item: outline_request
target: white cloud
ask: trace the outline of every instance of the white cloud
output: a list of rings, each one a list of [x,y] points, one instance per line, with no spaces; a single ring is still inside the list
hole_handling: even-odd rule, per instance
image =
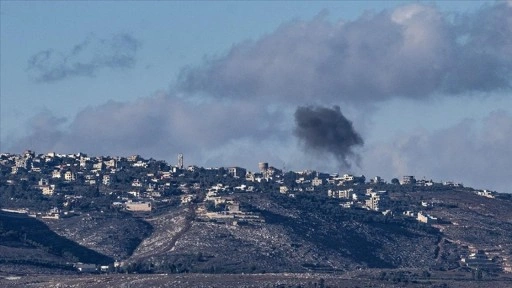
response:
[[[459,15],[453,20],[433,6],[414,4],[375,14],[367,14],[354,21],[334,24],[320,16],[310,21],[295,21],[281,26],[276,31],[253,42],[244,42],[236,45],[224,56],[208,58],[201,66],[187,68],[182,71],[179,83],[181,90],[192,93],[205,93],[219,97],[242,98],[255,97],[269,101],[302,105],[319,102],[328,105],[341,102],[352,103],[365,103],[389,99],[393,97],[424,98],[438,93],[459,94],[476,91],[493,91],[510,88],[512,69],[511,41],[512,37],[512,9],[503,3],[498,3],[472,14]]]
[[[448,180],[459,182],[478,188],[494,189],[503,192],[512,192],[512,139],[512,113],[501,110],[492,112],[482,121],[467,119],[451,127],[430,132],[425,130],[415,131],[396,136],[394,140],[386,143],[372,143],[364,154],[363,169],[375,175],[381,175],[390,178],[406,175],[414,175],[419,178],[425,177],[439,181]]]
[[[281,114],[275,111],[269,111],[266,107],[249,102],[229,101],[231,102],[211,101],[198,103],[163,93],[159,93],[151,97],[143,98],[133,102],[121,103],[112,101],[100,106],[87,108],[78,113],[67,127],[55,125],[56,117],[45,111],[45,117],[53,121],[42,121],[37,117],[29,121],[29,135],[14,142],[11,149],[20,151],[28,148],[45,151],[52,150],[67,152],[75,152],[79,151],[96,154],[109,154],[124,155],[139,154],[148,156],[165,158],[179,151],[197,155],[204,151],[213,151],[226,145],[232,141],[249,140],[254,143],[274,135],[278,138],[281,131],[279,126]],[[36,138],[47,139],[44,141],[32,141]],[[58,135],[58,137],[48,137],[51,135]]]

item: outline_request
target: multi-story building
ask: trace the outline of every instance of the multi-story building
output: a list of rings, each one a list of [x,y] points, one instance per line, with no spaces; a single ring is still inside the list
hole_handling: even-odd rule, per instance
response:
[[[53,171],[52,174],[52,178],[61,178],[62,176],[61,172],[59,172],[61,171],[57,169]]]
[[[52,196],[54,194],[55,190],[55,185],[45,185],[47,186],[42,186],[42,188],[41,186],[42,194],[48,196]]]
[[[93,163],[93,168],[94,170],[98,170],[100,171],[104,169],[104,164],[101,160],[100,162],[98,162],[94,164]]]
[[[365,205],[368,209],[376,211],[385,210],[387,205],[388,200],[388,196],[386,191],[380,191],[376,192],[370,192],[369,197],[365,202]]]
[[[351,198],[354,191],[354,189],[350,188],[349,189],[341,190],[338,192],[338,197],[341,198],[345,199],[349,199]]]
[[[354,191],[354,189],[350,188],[349,189],[341,190],[328,190],[328,197],[344,199],[348,199],[352,198],[352,195]]]
[[[88,157],[81,157],[79,161],[80,163],[80,168],[84,169],[88,168],[89,162],[90,162]]]
[[[375,176],[372,180],[371,178],[371,183],[374,184],[379,184],[384,183],[384,180],[379,176]]]
[[[353,181],[354,181],[355,177],[352,175],[348,174],[344,174],[342,178],[343,181],[348,181],[346,182]]]
[[[106,174],[108,175],[103,175],[102,182],[103,185],[107,186],[111,185],[111,175],[110,175]]]
[[[323,185],[323,179],[316,177],[312,180],[312,185],[315,186],[319,186]]]
[[[228,173],[233,177],[237,178],[241,178],[246,176],[246,169],[238,167],[231,167],[229,168],[228,169]]]
[[[107,161],[104,161],[104,165],[105,164],[107,168],[117,168],[117,163],[115,159],[111,159]]]
[[[19,158],[15,160],[15,166],[19,168],[28,169],[29,165],[29,159],[23,158]]]
[[[400,184],[403,185],[407,185],[414,184],[416,181],[414,176],[403,176],[401,181]]]
[[[65,171],[64,177],[65,181],[75,181],[76,179],[76,174],[69,170],[66,173]]]

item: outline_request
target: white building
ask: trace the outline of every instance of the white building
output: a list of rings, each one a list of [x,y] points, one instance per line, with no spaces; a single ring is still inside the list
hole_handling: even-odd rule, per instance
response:
[[[115,168],[117,167],[117,163],[115,159],[110,159],[112,160],[104,161],[104,165],[105,164],[107,168]]]
[[[42,191],[42,194],[48,196],[52,196],[54,194],[55,190],[55,185],[45,185],[47,186],[42,186],[40,187]]]
[[[138,161],[137,162],[132,164],[132,167],[139,167],[146,168],[148,167],[148,163],[147,163],[143,161],[140,160]]]
[[[76,269],[80,272],[85,273],[92,273],[97,271],[96,265],[94,264],[89,264],[81,263],[79,262],[74,265]]]
[[[196,199],[197,198],[196,195],[188,194],[184,195],[182,195],[181,198],[181,203],[184,204],[189,203]]]
[[[76,179],[76,174],[71,171],[66,171],[64,175],[64,179],[67,181],[75,181]]]
[[[418,212],[417,217],[417,219],[419,222],[426,223],[428,224],[437,222],[437,218],[425,213],[425,214],[421,212]]]
[[[58,170],[54,170],[52,173],[52,178],[61,178],[62,176],[61,172]]]
[[[111,175],[103,175],[102,182],[103,185],[107,186],[111,185]]]
[[[365,204],[366,207],[371,210],[377,211],[384,210],[386,207],[388,196],[386,191],[380,191],[376,192],[371,192],[368,199],[366,199]]]
[[[351,198],[354,191],[354,189],[350,188],[349,189],[341,190],[328,190],[328,196],[332,198],[350,199]]]
[[[489,198],[495,198],[495,197],[492,192],[491,192],[487,190],[482,190],[484,191],[479,191],[478,190],[477,195]]]
[[[151,212],[152,208],[152,206],[150,202],[128,202],[125,204],[126,210],[134,212]]]
[[[142,187],[142,184],[140,180],[138,179],[134,179],[132,182],[131,186],[134,187]]]
[[[319,186],[323,185],[323,179],[316,177],[312,180],[312,185],[315,186]]]
[[[342,178],[344,182],[345,181],[354,181],[354,179],[355,179],[353,175],[348,174],[344,174]]]
[[[340,190],[338,194],[339,199],[340,198],[349,199],[351,198],[353,193],[354,193],[354,189],[350,188],[345,190]]]
[[[372,180],[371,178],[371,182],[374,184],[379,184],[384,183],[384,180],[379,176],[375,176]]]
[[[401,181],[400,182],[401,185],[408,185],[416,183],[414,182],[416,181],[414,176],[403,176]]]

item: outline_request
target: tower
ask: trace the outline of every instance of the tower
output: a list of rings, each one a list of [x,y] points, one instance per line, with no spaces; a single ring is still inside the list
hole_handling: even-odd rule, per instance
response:
[[[183,155],[184,154],[180,153],[178,155],[178,167],[179,169],[183,169]]]
[[[260,162],[259,164],[258,162],[258,167],[260,171],[261,172],[263,173],[267,171],[268,169],[268,163],[266,162]]]

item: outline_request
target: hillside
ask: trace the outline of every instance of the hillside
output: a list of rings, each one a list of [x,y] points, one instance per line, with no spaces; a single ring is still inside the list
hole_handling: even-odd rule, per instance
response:
[[[211,168],[173,166],[153,159],[146,160],[137,155],[129,157],[88,157],[84,154],[59,155],[54,153],[36,155],[30,151],[22,155],[1,154],[0,159],[0,207],[5,210],[14,210],[20,213],[2,213],[0,241],[1,257],[0,272],[14,271],[21,267],[38,267],[46,273],[60,273],[77,262],[91,263],[102,267],[103,272],[144,273],[342,273],[372,269],[419,271],[423,276],[432,273],[460,273],[465,277],[480,279],[512,271],[512,195],[470,188],[452,182],[438,183],[431,180],[416,180],[412,175],[386,182],[378,176],[368,180],[363,176],[328,174],[312,171],[284,172],[260,162],[260,172],[249,172],[241,167]],[[394,274],[387,273],[382,279],[395,279]]]
[[[151,234],[152,230],[152,226],[142,219],[133,217],[129,214],[125,213],[120,213],[108,214],[97,212],[88,213],[67,218],[63,218],[58,221],[50,220],[45,220],[45,222],[54,232],[75,242],[81,245],[95,250],[114,259],[123,259],[131,255],[144,238]]]
[[[298,195],[291,197],[278,193],[242,193],[229,195],[232,199],[239,202],[242,211],[259,217],[258,221],[244,221],[240,218],[234,226],[233,219],[205,219],[201,215],[201,202],[176,207],[158,216],[146,218],[155,230],[151,233],[125,262],[139,264],[140,269],[147,272],[213,272],[217,273],[264,272],[312,272],[349,271],[362,268],[413,268],[435,270],[457,269],[461,267],[460,259],[476,249],[484,250],[497,261],[507,260],[510,254],[510,217],[512,213],[509,199],[490,199],[477,196],[469,190],[444,190],[432,192],[419,191],[397,192],[391,195],[403,201],[404,195],[409,198],[409,205],[414,206],[423,201],[436,201],[437,206],[425,208],[430,215],[438,217],[440,221],[432,225],[421,223],[413,218],[402,216],[385,216],[381,213],[358,209],[342,209],[335,200],[312,194]],[[493,207],[501,207],[500,217],[482,216],[481,209]],[[480,210],[472,208],[477,203]]]
[[[51,268],[68,270],[72,268],[71,264],[77,262],[105,264],[111,263],[113,259],[88,248],[82,246],[68,239],[57,234],[48,228],[48,226],[36,219],[17,213],[9,213],[0,211],[0,252],[0,261],[2,267],[15,266],[19,267],[26,266],[33,266],[43,268]]]
[[[439,231],[413,221],[396,221],[379,213],[370,213],[363,211],[342,210],[336,203],[314,203],[317,197],[305,197],[290,198],[277,193],[238,194],[235,199],[240,202],[243,210],[249,210],[261,218],[256,222],[240,223],[236,225],[222,221],[207,221],[187,211],[194,209],[198,210],[198,204],[182,207],[157,219],[148,219],[155,229],[154,233],[142,242],[129,261],[142,262],[155,271],[164,271],[178,269],[194,272],[294,272],[321,271],[344,271],[360,268],[434,267],[435,263],[435,252],[440,236]],[[174,217],[164,220],[174,213]]]

